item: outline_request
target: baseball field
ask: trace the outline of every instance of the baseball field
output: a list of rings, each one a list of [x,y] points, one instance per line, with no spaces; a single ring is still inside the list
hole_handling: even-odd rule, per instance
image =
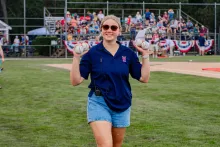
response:
[[[185,57],[179,57],[159,59],[152,59],[151,65],[152,69],[151,75],[149,83],[144,84],[132,79],[130,80],[133,94],[133,100],[131,115],[131,125],[127,130],[124,142],[124,147],[220,147],[220,72],[210,71],[203,71],[202,68],[215,67],[220,67],[220,56],[207,56],[203,57],[195,56],[187,56]],[[0,90],[0,147],[90,147],[95,146],[95,141],[86,119],[86,115],[87,95],[89,91],[88,86],[90,80],[85,81],[80,85],[76,87],[71,86],[69,79],[69,70],[72,59],[12,59],[6,61],[3,65],[4,69],[0,76],[0,85],[3,87]]]

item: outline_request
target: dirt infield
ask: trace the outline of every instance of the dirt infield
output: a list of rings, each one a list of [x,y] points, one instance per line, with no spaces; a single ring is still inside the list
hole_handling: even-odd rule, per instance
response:
[[[201,69],[206,68],[220,68],[220,64],[218,61],[218,63],[192,62],[152,62],[151,65],[151,71],[162,71],[178,73],[185,74],[201,76],[208,77],[216,78],[220,78],[220,72],[203,70]],[[71,68],[71,64],[47,64],[47,66],[48,66],[65,69],[70,70]]]

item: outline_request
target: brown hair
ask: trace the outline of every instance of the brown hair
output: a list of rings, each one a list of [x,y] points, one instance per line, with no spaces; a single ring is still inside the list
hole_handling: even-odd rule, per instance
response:
[[[118,25],[120,30],[122,29],[121,22],[120,24],[120,19],[117,17],[113,15],[110,15],[106,16],[102,19],[101,24],[101,28],[103,24],[105,21],[106,21],[110,19],[115,20],[113,21],[117,22]]]

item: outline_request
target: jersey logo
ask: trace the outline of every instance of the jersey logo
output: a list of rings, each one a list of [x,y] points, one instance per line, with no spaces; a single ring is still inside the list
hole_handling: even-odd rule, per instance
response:
[[[122,61],[125,62],[126,62],[126,56],[122,56]]]

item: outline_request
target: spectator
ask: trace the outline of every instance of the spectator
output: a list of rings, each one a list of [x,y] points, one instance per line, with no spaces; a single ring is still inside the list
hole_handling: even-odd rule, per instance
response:
[[[176,34],[178,27],[178,23],[177,19],[173,19],[170,23],[170,26],[172,30],[172,34],[174,34],[174,39],[176,39]]]
[[[73,39],[73,35],[71,31],[69,29],[68,33],[67,38],[68,41],[72,41]]]
[[[139,10],[136,14],[136,20],[140,22],[142,22],[142,17],[139,12]]]
[[[208,31],[207,28],[203,27],[205,26],[203,24],[200,29],[200,33],[201,33],[205,35],[207,35]]]
[[[168,15],[166,11],[165,11],[163,15],[163,19],[168,20]]]
[[[19,40],[18,36],[16,36],[13,43],[15,46],[19,46],[20,44],[20,38]]]
[[[97,17],[96,12],[93,12],[93,20],[98,21],[98,15]]]
[[[198,38],[199,44],[199,55],[204,56],[205,48],[205,41],[204,34],[202,33],[200,33],[200,37]]]
[[[8,42],[7,41],[5,33],[1,38],[0,41],[0,45],[4,45],[3,46],[7,45]]]
[[[168,11],[168,15],[169,21],[173,20],[174,16],[174,12],[173,9],[169,9]]]
[[[132,22],[131,24],[130,31],[130,36],[131,40],[135,40],[136,34],[136,24]]]
[[[97,16],[99,21],[101,22],[104,17],[104,15],[102,11],[103,10],[100,10],[98,15]]]
[[[199,27],[197,23],[196,23],[193,29],[194,39],[197,40],[198,40],[199,34]]]
[[[61,21],[59,19],[56,23],[56,28],[55,32],[56,34],[60,34],[61,32]]]
[[[167,23],[166,30],[168,38],[169,39],[171,39],[172,34],[172,30],[169,23],[168,25]]]
[[[126,27],[125,25],[126,29],[125,32],[126,32],[130,31],[131,23],[131,19],[132,19],[131,15],[129,15],[126,22]]]
[[[168,47],[169,45],[170,51],[169,49],[170,52],[169,57],[173,57],[173,51],[175,47],[175,45],[173,41],[174,40],[166,39],[166,43]]]
[[[155,23],[156,19],[154,13],[151,13],[150,18],[151,21],[152,19]]]
[[[69,11],[67,11],[66,16],[66,20],[68,24],[70,23],[71,19],[71,15]]]
[[[26,40],[26,45],[29,45],[29,36],[27,35],[25,35],[26,39],[25,42]]]
[[[151,40],[152,38],[152,29],[149,25],[145,30],[146,41],[147,40]]]
[[[78,23],[76,19],[74,18],[76,17],[72,17],[70,24],[71,28],[76,29],[77,29],[78,25]]]
[[[87,13],[90,19],[89,21],[92,21],[94,17],[92,13],[89,11]]]
[[[188,22],[186,24],[187,28],[189,33],[193,32],[193,24],[189,19]]]
[[[146,26],[150,25],[149,24],[150,18],[151,13],[149,9],[146,9],[145,16],[146,21],[145,22]]]
[[[153,52],[153,58],[157,58],[159,56],[157,56],[159,48],[159,35],[156,30],[155,32],[154,30],[153,35],[150,47]]]
[[[138,31],[143,29],[142,22],[139,20],[137,20],[136,27],[136,32],[138,32]]]

